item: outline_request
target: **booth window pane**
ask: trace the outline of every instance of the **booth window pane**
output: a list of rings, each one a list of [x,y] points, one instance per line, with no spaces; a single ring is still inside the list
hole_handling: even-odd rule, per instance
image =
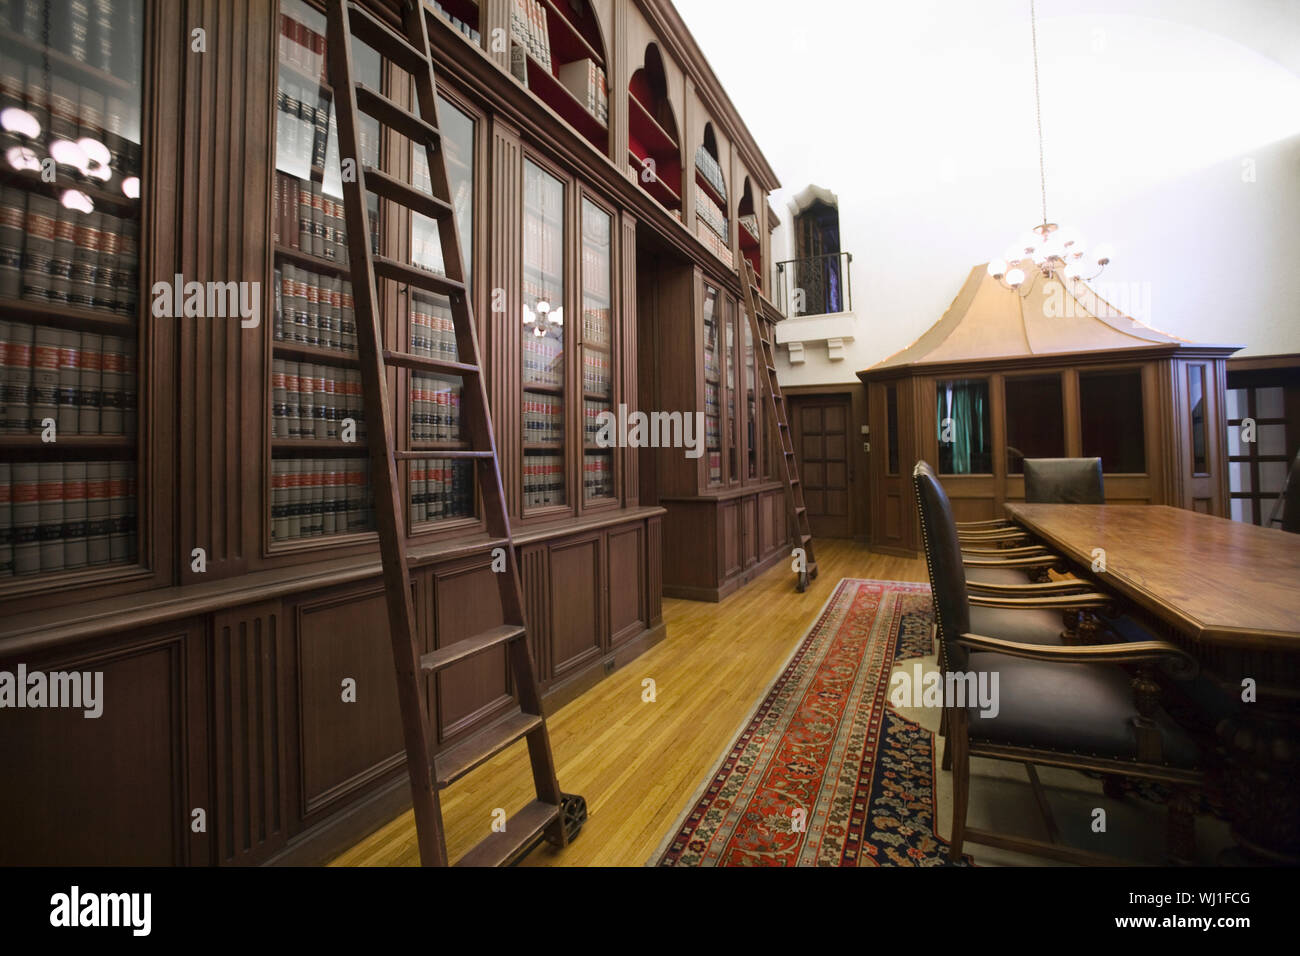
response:
[[[1009,474],[1022,474],[1024,458],[1052,458],[1065,456],[1062,385],[1060,375],[1007,378],[1005,382],[1005,405],[1007,428],[1007,465]]]
[[[992,474],[992,438],[989,399],[989,385],[987,380],[955,380],[937,382],[937,432],[939,443],[940,474]]]
[[[1080,400],[1080,424],[1083,456],[1101,458],[1104,474],[1146,473],[1141,371],[1134,369],[1081,374],[1079,378]]]
[[[1188,366],[1190,420],[1191,426],[1193,474],[1200,475],[1207,473],[1206,429],[1205,412],[1205,367],[1201,365]]]

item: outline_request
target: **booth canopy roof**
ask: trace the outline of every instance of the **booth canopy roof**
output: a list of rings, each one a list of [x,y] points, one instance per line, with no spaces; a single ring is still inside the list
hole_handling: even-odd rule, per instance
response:
[[[909,346],[865,371],[874,372],[914,365],[934,365],[983,359],[1002,360],[1059,353],[1118,351],[1164,345],[1176,347],[1195,344],[1158,331],[1119,311],[1092,291],[1085,282],[1045,276],[1033,269],[1028,291],[1011,292],[988,274],[986,265],[974,266],[958,295],[942,318]]]

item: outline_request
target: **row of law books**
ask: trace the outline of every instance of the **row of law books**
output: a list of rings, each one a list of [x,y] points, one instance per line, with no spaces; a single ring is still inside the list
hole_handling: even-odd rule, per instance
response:
[[[409,505],[412,525],[473,516],[473,465],[468,461],[449,459],[430,459],[426,460],[412,460],[409,464]]]
[[[136,556],[135,465],[127,461],[80,461],[28,463],[0,462],[0,577],[40,574],[134,561]]]
[[[728,238],[728,227],[726,214],[699,184],[696,184],[696,194],[697,216],[702,221],[720,237],[725,240]]]
[[[68,56],[79,63],[111,74],[121,79],[132,79],[141,71],[141,38],[143,18],[140,0],[9,0],[0,4],[0,24],[22,35],[34,44],[43,45]]]
[[[584,471],[583,476],[584,494],[587,499],[614,497],[613,466],[612,454],[605,454],[588,454],[584,456]]]
[[[282,162],[289,162],[298,169],[308,166],[323,170],[327,157],[327,147],[331,140],[337,142],[337,123],[330,92],[320,86],[300,83],[282,72],[277,87],[276,99],[277,111],[276,139],[278,159]]]
[[[548,279],[562,275],[564,259],[562,231],[558,226],[544,221],[534,212],[526,210],[523,227],[523,259],[525,270],[525,295],[531,295],[539,299],[551,297],[553,290],[547,283]],[[530,278],[542,284],[533,287],[528,284]],[[536,275],[529,276],[530,271]]]
[[[130,435],[136,432],[137,398],[135,343],[122,337],[72,331],[17,322],[0,322],[0,430],[9,433],[40,433],[46,431],[49,420],[55,422],[54,438],[70,435]]]
[[[600,395],[610,395],[612,391],[612,383],[611,379],[612,365],[610,357],[606,353],[584,351],[583,358],[583,386],[584,392]]]
[[[608,245],[598,249],[584,242],[582,256],[583,292],[587,296],[608,304],[611,294],[611,265]]]
[[[533,398],[523,401],[523,442],[528,443],[554,443],[563,441],[564,429],[563,403],[557,399],[543,399]]]
[[[132,315],[137,311],[138,225],[135,221],[100,212],[85,213],[62,205],[55,199],[10,186],[0,187],[0,297],[55,303]]]
[[[323,275],[289,262],[283,262],[274,269],[274,306],[273,335],[276,342],[297,343],[353,354],[357,351],[354,302],[351,281],[340,276]]]
[[[696,169],[719,196],[726,197],[725,181],[720,164],[704,146],[700,146],[697,150],[696,157]]]
[[[411,352],[418,356],[456,362],[458,354],[456,336],[452,314],[444,298],[440,303],[418,294],[413,297],[409,327]]]
[[[277,39],[278,59],[306,77],[314,78],[322,83],[326,82],[326,37],[286,12],[280,14],[280,29]]]
[[[409,393],[410,405],[410,438],[416,442],[424,441],[445,442],[461,440],[461,406],[463,387],[460,380],[441,376],[412,373],[410,377]]]
[[[523,460],[523,477],[524,505],[527,509],[565,504],[564,481],[564,458],[558,455],[530,455],[525,456]]]
[[[583,309],[583,342],[588,345],[608,348],[611,344],[610,335],[612,312],[608,307],[594,307],[588,306]]]
[[[513,41],[547,70],[552,70],[552,62],[547,15],[543,6],[538,0],[512,0],[510,18],[510,34]],[[526,73],[519,78],[526,83]],[[515,69],[513,56],[511,69]]]
[[[534,385],[553,387],[560,387],[564,385],[563,346],[559,340],[547,336],[540,337],[526,333],[523,338],[523,381],[525,386]]]
[[[359,458],[310,459],[295,458],[272,460],[271,515],[272,540],[279,543],[305,538],[373,531],[373,494],[370,482],[368,459]]]
[[[727,242],[702,219],[697,224],[696,233],[701,242],[721,260],[729,270],[734,268],[734,258]]]
[[[612,411],[608,403],[590,400],[584,400],[584,439],[586,445],[595,445],[602,427],[601,414]]]
[[[367,437],[360,370],[342,369],[324,365],[275,359],[272,364],[272,437],[278,439],[342,439],[345,419],[351,419],[355,424],[354,440],[360,445]]]
[[[481,35],[479,30],[454,15],[435,0],[427,0],[428,5],[434,9],[455,28],[470,40],[475,46],[481,46]]]
[[[583,58],[560,66],[554,73],[560,84],[570,91],[587,112],[603,125],[608,125],[608,91],[605,72],[595,61],[589,58]]]
[[[343,201],[324,194],[320,182],[302,180],[277,171],[273,191],[272,233],[274,242],[345,268],[349,265],[348,243]],[[372,254],[379,252],[378,207],[372,202],[368,210]]]

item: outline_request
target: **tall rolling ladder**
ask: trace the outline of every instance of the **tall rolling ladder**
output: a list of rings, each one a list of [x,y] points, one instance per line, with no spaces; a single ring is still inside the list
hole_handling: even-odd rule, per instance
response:
[[[803,592],[818,574],[809,519],[790,428],[788,406],[777,379],[773,343],[766,333],[758,307],[760,292],[755,271],[747,259],[742,256],[740,260],[740,277],[745,296],[745,306],[753,339],[759,343],[762,367],[759,374],[769,400],[770,419],[773,425],[778,447],[783,460],[779,468],[785,485],[787,506],[797,532],[799,547],[804,553],[803,565],[798,577],[797,590]]]
[[[327,36],[328,70],[336,101],[345,212],[363,393],[369,428],[369,449],[389,624],[421,864],[436,866],[449,864],[439,795],[444,788],[519,740],[526,739],[537,798],[507,820],[503,830],[490,832],[456,865],[493,866],[512,864],[544,839],[562,847],[575,837],[587,815],[583,799],[560,791],[527,636],[521,590],[474,323],[438,123],[435,78],[422,4],[406,2],[400,31],[349,0],[329,0]],[[487,532],[480,551],[505,556],[505,572],[496,574],[504,620],[497,627],[422,654],[412,598],[412,580],[405,542],[404,499],[398,475],[399,462],[428,458],[432,453],[399,449],[386,383],[388,367],[458,376],[463,383],[462,418],[467,448],[433,453],[437,458],[468,460],[475,465]],[[435,755],[425,688],[434,686],[433,676],[460,662],[504,646],[519,707],[488,728]],[[379,278],[449,298],[459,361],[423,357],[385,347],[376,290]],[[445,275],[372,253],[366,193],[437,221]],[[365,113],[425,150],[432,194],[363,164],[358,115]],[[378,91],[356,81],[351,41],[354,36],[414,78],[419,113],[412,113]]]

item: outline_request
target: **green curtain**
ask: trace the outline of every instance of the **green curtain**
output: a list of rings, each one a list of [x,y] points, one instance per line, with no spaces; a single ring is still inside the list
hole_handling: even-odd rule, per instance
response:
[[[947,449],[951,456],[948,469],[940,469],[951,474],[968,474],[988,471],[988,385],[982,381],[958,381],[938,383],[938,399],[937,434],[941,450]],[[952,442],[944,442],[944,421],[947,417],[953,419]]]

